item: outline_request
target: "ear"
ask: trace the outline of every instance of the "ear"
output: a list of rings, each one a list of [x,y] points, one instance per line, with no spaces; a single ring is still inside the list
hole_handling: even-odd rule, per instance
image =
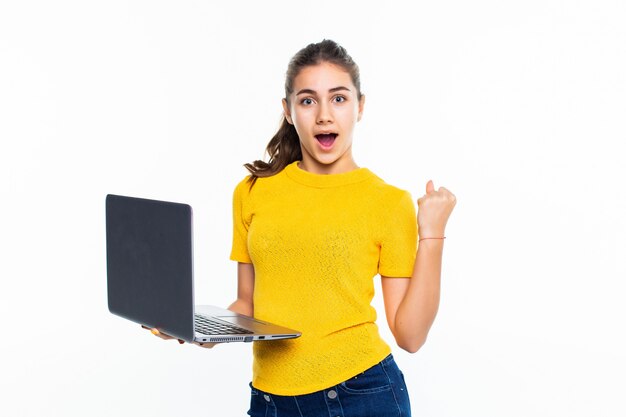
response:
[[[359,107],[357,121],[359,121],[361,120],[365,102],[365,95],[363,94],[362,93],[361,98],[359,101]]]
[[[290,111],[289,106],[286,99],[283,98],[282,100],[282,104],[285,118],[289,124],[293,125],[293,121],[292,120]]]

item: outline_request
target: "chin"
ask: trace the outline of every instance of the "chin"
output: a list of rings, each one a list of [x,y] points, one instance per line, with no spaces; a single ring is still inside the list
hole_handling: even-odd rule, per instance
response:
[[[327,156],[323,156],[319,158],[315,158],[315,161],[320,164],[327,166],[329,166],[339,162],[340,158],[339,157]]]

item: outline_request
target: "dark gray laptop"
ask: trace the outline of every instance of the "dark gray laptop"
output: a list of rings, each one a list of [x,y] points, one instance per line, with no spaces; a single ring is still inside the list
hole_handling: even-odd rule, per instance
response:
[[[190,342],[250,342],[254,340],[273,340],[299,337],[301,333],[295,330],[262,321],[214,306],[194,306],[193,276],[192,209],[189,205],[108,194],[106,198],[107,291],[109,312],[150,328],[156,328],[169,335]]]

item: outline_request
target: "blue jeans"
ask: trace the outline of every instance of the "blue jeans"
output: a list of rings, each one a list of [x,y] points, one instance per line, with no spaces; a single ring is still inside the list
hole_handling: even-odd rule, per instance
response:
[[[251,402],[250,409],[247,414],[253,417],[392,417],[411,417],[409,398],[403,375],[394,360],[392,355],[388,355],[384,360],[358,375],[335,386],[309,394],[294,396],[283,396],[270,394],[255,388],[250,384],[251,390]]]

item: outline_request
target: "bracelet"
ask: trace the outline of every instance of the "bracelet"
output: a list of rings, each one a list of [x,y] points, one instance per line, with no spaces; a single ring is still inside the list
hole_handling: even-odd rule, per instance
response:
[[[446,238],[445,236],[443,237],[433,237],[421,238],[417,241],[420,242],[423,240],[432,239],[438,239],[442,240]]]

